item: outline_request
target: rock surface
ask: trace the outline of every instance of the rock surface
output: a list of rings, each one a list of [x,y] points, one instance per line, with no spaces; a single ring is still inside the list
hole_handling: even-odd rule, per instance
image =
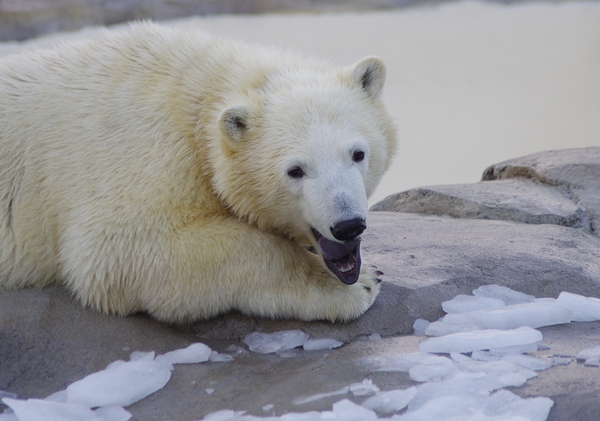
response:
[[[489,167],[483,174],[482,180],[498,180],[514,178],[522,178],[531,179],[548,185],[566,188],[570,196],[585,212],[590,219],[592,233],[600,236],[600,147],[582,148],[543,152],[503,162]]]
[[[410,335],[415,318],[435,320],[444,315],[440,304],[458,294],[468,294],[480,285],[496,283],[539,297],[556,297],[562,290],[600,298],[600,241],[595,235],[599,212],[600,148],[537,154],[496,165],[487,170],[483,178],[493,180],[470,185],[420,189],[386,199],[395,212],[371,212],[363,241],[364,261],[375,265],[385,273],[381,292],[373,307],[358,320],[345,324],[260,319],[232,313],[188,326],[169,326],[140,315],[124,318],[102,315],[81,307],[63,287],[0,292],[0,389],[17,394],[20,398],[45,397],[118,359],[127,359],[131,351],[154,351],[162,353],[200,340],[219,352],[230,352],[236,360],[226,363],[197,364],[176,368],[169,384],[162,390],[127,408],[137,420],[193,420],[219,409],[246,410],[255,415],[329,409],[338,396],[298,406],[291,401],[300,396],[333,391],[368,377],[383,390],[403,388],[414,384],[405,373],[374,372],[359,362],[366,356],[416,351],[422,338]],[[544,371],[522,387],[511,390],[522,396],[549,396],[556,402],[548,419],[591,419],[600,409],[597,398],[600,388],[595,369],[576,362]],[[299,328],[315,338],[334,338],[347,343],[341,350],[300,352],[295,358],[227,351],[229,345],[243,346],[239,339],[253,331],[272,332]],[[551,346],[551,354],[573,356],[583,348],[596,346],[600,340],[600,321],[543,328],[544,342]],[[408,208],[420,213],[450,215],[454,218],[406,213]],[[374,342],[365,339],[376,332],[385,338]],[[261,409],[268,404],[275,405],[271,411]]]
[[[600,211],[600,147],[542,152],[507,161],[491,166],[485,170],[480,183],[457,185],[444,185],[414,189],[389,196],[372,207],[372,211],[388,211],[467,218],[514,221],[531,224],[553,224],[580,229],[588,233],[599,235]]]

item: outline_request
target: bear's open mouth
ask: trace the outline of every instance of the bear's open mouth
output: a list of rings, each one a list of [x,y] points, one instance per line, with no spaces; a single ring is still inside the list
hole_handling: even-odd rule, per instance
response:
[[[313,228],[312,231],[317,240],[319,249],[323,256],[324,261],[329,270],[339,279],[344,283],[350,285],[356,283],[359,277],[361,264],[360,251],[360,236],[354,240],[344,243],[333,241],[326,238]]]

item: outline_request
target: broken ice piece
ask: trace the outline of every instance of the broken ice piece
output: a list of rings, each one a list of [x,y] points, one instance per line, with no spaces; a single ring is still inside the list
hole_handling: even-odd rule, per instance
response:
[[[453,361],[458,362],[465,362],[470,361],[471,358],[467,356],[460,353],[452,352],[449,354]]]
[[[370,341],[375,341],[383,339],[379,333],[372,333],[367,339]]]
[[[95,415],[93,411],[85,405],[79,404],[72,404],[49,401],[37,399],[20,400],[7,398],[2,398],[3,403],[13,410],[16,417],[20,420],[36,420],[57,421],[61,420],[84,421],[103,421],[103,419]]]
[[[502,360],[507,361],[513,362],[521,366],[529,369],[535,371],[542,371],[552,367],[553,363],[551,359],[547,359],[535,357],[530,355],[514,354],[509,354],[502,357]]]
[[[360,406],[346,399],[333,404],[332,412],[337,417],[332,419],[348,421],[373,421],[377,420],[377,416],[374,412],[369,409]],[[317,419],[324,419],[321,417]]]
[[[255,332],[244,337],[243,342],[247,344],[250,350],[259,353],[274,353],[278,351],[283,351],[303,346],[309,336],[305,333],[299,330],[292,330],[290,331],[283,331],[270,334],[265,333]]]
[[[515,329],[522,326],[528,326],[532,328],[568,323],[571,321],[572,311],[552,303],[542,302],[527,303],[476,311],[457,314],[448,314],[443,319],[443,324],[475,324],[479,326],[483,329]]]
[[[112,363],[104,370],[89,375],[84,378],[69,385],[66,390],[68,403],[85,405],[89,408],[105,406],[128,406],[161,389],[170,379],[172,366],[152,360],[141,359],[136,361],[117,361]]]
[[[600,359],[598,358],[590,358],[586,360],[585,359],[584,365],[589,366],[600,366]]]
[[[478,351],[474,351],[471,356],[472,359],[480,361],[497,361],[501,360],[502,356],[498,354],[487,351],[482,350]]]
[[[593,347],[595,348],[591,348],[585,349],[579,352],[576,357],[579,360],[587,360],[593,358],[600,358],[600,347]]]
[[[452,376],[456,373],[457,369],[452,360],[445,357],[431,356],[423,360],[422,363],[414,366],[409,369],[409,375],[412,380],[420,382],[435,381],[439,381]]]
[[[417,392],[417,387],[411,387],[404,390],[394,390],[376,393],[376,395],[369,398],[362,403],[361,406],[383,414],[391,414],[399,411],[406,407],[411,400],[413,399]]]
[[[416,335],[425,335],[426,330],[430,324],[430,322],[426,320],[422,319],[416,319],[414,323],[413,324],[413,333]]]
[[[552,360],[553,366],[564,365],[569,365],[573,360],[572,358],[568,357],[553,357]]]
[[[538,342],[543,338],[540,332],[529,327],[522,327],[514,330],[496,330],[496,329],[462,332],[441,337],[433,337],[428,339],[420,344],[420,348],[422,352],[437,353],[447,353],[454,352],[463,353],[506,346],[521,345]]]
[[[505,302],[499,299],[481,296],[470,296],[459,294],[451,300],[442,303],[443,310],[447,313],[462,313],[493,308],[505,306]]]
[[[378,392],[381,390],[377,386],[372,383],[372,380],[368,379],[364,379],[362,383],[354,383],[349,386],[349,391],[355,396],[365,396],[373,394]]]
[[[98,416],[105,421],[128,421],[132,416],[132,414],[123,408],[118,406],[109,406],[107,407],[102,407],[95,410],[94,413]]]
[[[529,344],[510,346],[495,348],[488,350],[492,353],[501,356],[505,354],[524,354],[534,352],[538,350],[538,343],[527,343]]]
[[[320,338],[322,339],[314,339],[310,338],[304,343],[303,348],[305,351],[326,350],[331,349],[338,348],[343,345],[343,342],[338,341],[334,339]]]
[[[587,322],[600,320],[600,299],[592,297],[587,297],[567,292],[561,292],[561,293],[556,300],[556,304],[573,311],[572,321],[581,322]]]
[[[187,364],[198,363],[208,361],[212,351],[209,347],[201,343],[194,343],[186,348],[172,351],[159,355],[155,359],[155,361],[171,364]]]
[[[507,287],[492,284],[490,285],[483,285],[473,291],[473,295],[481,297],[493,298],[501,300],[507,305],[512,305],[516,304],[529,303],[534,301],[535,297],[521,292],[515,291]]]

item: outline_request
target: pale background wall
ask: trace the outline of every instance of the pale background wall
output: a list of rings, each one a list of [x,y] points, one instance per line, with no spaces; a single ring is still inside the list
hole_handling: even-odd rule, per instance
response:
[[[389,74],[384,98],[399,126],[401,146],[393,166],[371,200],[372,204],[390,194],[417,186],[476,182],[487,166],[507,159],[543,150],[600,145],[600,2],[539,3],[505,4],[464,1],[382,11],[306,14],[224,15],[184,19],[177,23],[199,26],[212,33],[289,48],[330,60],[339,65],[349,64],[367,55],[380,55],[387,64]],[[22,44],[0,42],[0,55],[22,48]]]

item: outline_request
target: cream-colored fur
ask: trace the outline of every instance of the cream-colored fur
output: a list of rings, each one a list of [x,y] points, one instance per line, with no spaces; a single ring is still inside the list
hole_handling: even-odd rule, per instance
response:
[[[348,189],[370,196],[395,152],[395,130],[379,98],[385,71],[379,59],[368,58],[347,69],[333,69],[323,63],[290,54],[207,36],[202,33],[150,24],[134,24],[128,30],[103,31],[86,40],[5,57],[0,62],[0,285],[7,287],[45,286],[55,281],[64,282],[84,304],[104,312],[125,315],[144,310],[161,321],[180,322],[209,317],[234,309],[250,315],[346,321],[360,316],[373,302],[380,288],[373,268],[364,263],[357,284],[345,285],[330,273],[316,249],[309,225],[331,217],[326,205],[308,202],[303,190],[286,177],[285,161],[291,154],[328,169],[328,159],[348,136],[364,143],[368,149],[368,162],[353,173],[359,187]],[[311,180],[313,192],[321,181]]]

